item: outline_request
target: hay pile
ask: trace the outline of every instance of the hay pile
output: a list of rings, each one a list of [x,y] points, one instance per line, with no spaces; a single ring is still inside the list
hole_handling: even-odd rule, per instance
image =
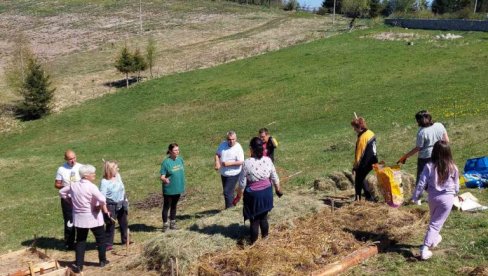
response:
[[[346,171],[341,172],[337,171],[339,172],[334,172],[330,173],[327,177],[316,179],[314,182],[314,189],[318,191],[335,192],[338,190],[342,191],[354,188],[354,179],[351,173]]]
[[[354,188],[354,177],[351,173],[346,171],[341,172],[333,172],[326,177],[320,178],[315,180],[313,184],[313,188],[317,191],[321,191],[331,193],[331,192],[336,193],[339,191],[346,191]],[[401,185],[403,189],[404,198],[407,200],[411,197],[414,191],[415,187],[415,180],[414,176],[404,171],[400,171],[402,179]],[[382,193],[377,181],[376,175],[372,172],[365,178],[365,183],[369,190],[373,198],[377,201],[382,201],[383,199]]]
[[[165,275],[178,272],[182,275],[195,274],[196,272],[190,273],[190,266],[198,262],[200,257],[220,251],[227,250],[246,244],[249,233],[249,221],[243,224],[242,207],[242,201],[237,207],[225,210],[215,214],[196,219],[189,227],[180,230],[163,233],[144,243],[142,257],[133,260],[126,268],[130,269],[141,268],[147,270],[155,270]],[[317,213],[325,207],[322,201],[312,193],[301,192],[295,193],[289,192],[279,199],[275,199],[274,207],[269,216],[270,225],[279,225],[284,228],[294,228],[298,218],[311,213]]]
[[[196,274],[203,275],[300,275],[307,274],[339,259],[363,246],[368,242],[380,239],[395,243],[411,236],[418,231],[424,231],[422,225],[426,223],[425,213],[403,209],[396,209],[383,205],[365,202],[357,202],[333,212],[326,208],[312,216],[295,220],[293,228],[288,224],[271,227],[269,239],[259,241],[252,246],[241,249],[234,249],[229,251],[211,254],[200,258],[199,262],[194,269]]]

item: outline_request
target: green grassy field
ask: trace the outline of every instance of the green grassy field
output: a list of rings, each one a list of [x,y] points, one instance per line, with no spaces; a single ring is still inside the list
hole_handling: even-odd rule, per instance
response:
[[[188,195],[184,211],[222,208],[220,178],[213,170],[212,158],[217,145],[231,128],[235,130],[244,149],[260,127],[266,126],[281,143],[276,156],[282,177],[303,171],[288,181],[283,190],[308,189],[315,179],[335,170],[350,170],[353,157],[355,135],[349,124],[354,112],[365,117],[370,127],[377,135],[379,158],[391,164],[414,146],[416,127],[414,113],[421,109],[429,109],[436,120],[445,124],[450,136],[456,162],[462,168],[466,159],[487,154],[488,70],[488,33],[457,32],[464,38],[450,41],[432,39],[441,32],[397,29],[380,26],[346,34],[211,68],[184,73],[146,82],[70,109],[42,120],[28,123],[20,132],[1,135],[0,156],[0,252],[18,248],[35,235],[62,239],[62,220],[56,191],[53,186],[54,173],[62,161],[64,149],[71,148],[76,151],[80,162],[94,164],[101,171],[101,158],[118,160],[130,200],[136,202],[161,189],[158,180],[159,166],[169,143],[177,142],[187,165]],[[488,212],[480,214],[453,213],[445,228],[445,259],[437,258],[430,262],[411,262],[399,253],[391,252],[372,259],[351,273],[416,274],[439,272],[457,274],[457,269],[487,262],[488,256]],[[372,38],[378,33],[389,32],[413,32],[422,36],[411,47],[404,41],[384,41]],[[474,191],[484,204],[488,204],[487,191]],[[413,174],[416,163],[414,158],[403,167]],[[422,243],[419,235],[414,245]],[[160,217],[159,211],[155,211],[154,218]]]

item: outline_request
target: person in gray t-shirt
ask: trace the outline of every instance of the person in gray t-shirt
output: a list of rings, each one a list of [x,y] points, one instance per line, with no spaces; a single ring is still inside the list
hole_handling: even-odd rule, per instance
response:
[[[440,123],[433,123],[432,118],[429,112],[425,110],[422,110],[416,113],[415,117],[419,127],[420,127],[417,134],[416,145],[414,148],[402,156],[397,162],[397,164],[400,163],[404,164],[408,158],[418,153],[417,171],[416,184],[418,183],[419,177],[423,170],[426,164],[431,161],[431,157],[433,146],[437,141],[441,140],[449,142],[449,138],[446,130],[444,126]],[[419,200],[418,204],[421,202]]]

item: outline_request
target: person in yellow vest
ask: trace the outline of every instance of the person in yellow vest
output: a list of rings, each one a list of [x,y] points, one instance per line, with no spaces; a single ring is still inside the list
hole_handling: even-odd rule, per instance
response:
[[[364,191],[365,199],[370,201],[374,200],[373,199],[367,187],[365,187],[364,181],[369,172],[373,169],[373,164],[378,163],[376,148],[376,140],[375,135],[372,131],[368,129],[364,118],[358,117],[352,120],[351,125],[358,136],[356,144],[354,164],[352,171],[355,176],[355,200],[361,200],[362,189]]]

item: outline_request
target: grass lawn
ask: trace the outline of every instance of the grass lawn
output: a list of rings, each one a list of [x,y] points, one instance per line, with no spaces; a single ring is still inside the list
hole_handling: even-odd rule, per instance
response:
[[[310,188],[314,179],[336,170],[350,170],[356,137],[349,124],[354,112],[366,118],[369,126],[377,135],[379,159],[391,164],[414,146],[416,130],[414,115],[420,109],[430,109],[435,120],[444,123],[450,136],[455,159],[461,170],[467,158],[487,154],[488,70],[488,33],[456,32],[464,37],[456,40],[435,40],[436,31],[407,30],[378,26],[207,69],[178,74],[143,83],[83,104],[42,120],[28,123],[21,131],[0,135],[0,221],[0,252],[18,248],[35,235],[49,237],[56,241],[62,238],[62,219],[53,179],[56,168],[61,165],[64,149],[71,148],[76,151],[80,162],[95,164],[101,177],[101,158],[118,160],[129,197],[133,203],[161,190],[158,178],[159,166],[169,143],[177,142],[187,166],[188,196],[185,205],[185,213],[222,208],[220,176],[213,171],[213,153],[229,129],[235,130],[244,149],[260,127],[267,126],[280,143],[276,156],[282,178],[300,171],[299,175],[286,182],[285,191]],[[380,255],[351,272],[355,274],[371,273],[392,274],[459,273],[458,269],[487,263],[488,212],[473,214],[453,213],[443,232],[445,243],[440,247],[446,255],[428,262],[412,262],[400,253],[392,252]],[[379,40],[376,36],[384,32],[405,32],[419,34],[412,47],[404,41]],[[158,228],[159,210],[155,210],[153,215],[140,217],[140,223],[151,220]],[[488,204],[487,190],[473,192],[484,204]],[[414,174],[416,162],[413,157],[403,168]],[[412,237],[412,246],[420,245],[422,236]],[[140,210],[134,209],[133,215],[142,214]],[[154,234],[146,233],[144,239]]]

